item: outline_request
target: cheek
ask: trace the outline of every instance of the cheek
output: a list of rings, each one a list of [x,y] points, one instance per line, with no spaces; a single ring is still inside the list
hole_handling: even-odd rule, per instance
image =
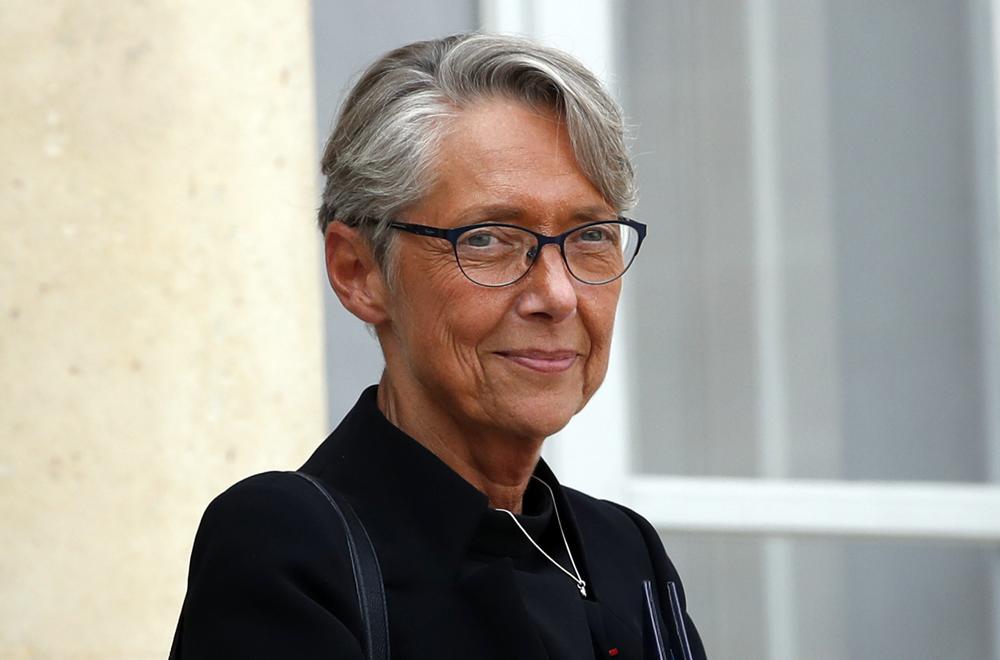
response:
[[[603,379],[607,369],[620,289],[614,288],[590,290],[589,296],[583,296],[581,300],[581,313],[590,341],[590,353],[587,364],[586,373],[587,382],[584,387],[591,393],[598,387]]]
[[[478,288],[472,290],[472,285],[463,281],[453,288],[442,291],[437,303],[440,308],[440,316],[434,321],[438,324],[432,331],[439,335],[438,343],[450,348],[459,359],[471,361],[475,360],[478,369],[478,351],[494,332],[500,323],[503,313],[503,307],[497,301],[489,299],[488,293]]]
[[[450,263],[451,268],[443,268],[431,263],[419,271],[418,280],[412,280],[400,296],[403,313],[397,317],[398,326],[405,335],[403,342],[410,362],[416,371],[438,374],[448,380],[463,378],[479,380],[482,369],[478,357],[478,349],[499,324],[502,309],[495,300],[489,300],[489,291],[473,285]]]

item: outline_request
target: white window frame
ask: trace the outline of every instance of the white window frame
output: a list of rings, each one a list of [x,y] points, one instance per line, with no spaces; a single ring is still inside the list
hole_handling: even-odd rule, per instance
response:
[[[609,371],[603,387],[584,410],[546,447],[544,455],[564,483],[639,510],[661,531],[759,535],[770,538],[765,554],[768,587],[777,593],[764,595],[769,605],[790,602],[787,537],[806,537],[931,540],[1000,546],[1000,388],[1000,223],[994,217],[992,226],[982,228],[984,278],[992,304],[984,315],[982,331],[986,356],[984,391],[987,402],[991,484],[925,482],[806,480],[785,478],[787,449],[785,371],[779,319],[782,313],[783,285],[780,272],[763,268],[758,271],[758,349],[761,361],[762,478],[677,477],[638,475],[632,463],[632,432],[629,422],[630,354],[625,338],[629,321],[628,285],[624,289]],[[616,90],[615,0],[479,0],[482,29],[526,35],[573,53]],[[752,131],[757,249],[773,255],[782,248],[777,229],[775,127],[772,37],[775,0],[755,0],[747,6],[752,82]],[[988,137],[992,148],[980,167],[987,175],[994,216],[1000,207],[1000,183],[997,164],[1000,159],[1000,135],[995,126],[1000,97],[1000,0],[977,0],[972,19],[992,67],[984,86],[992,88],[989,116],[980,118],[977,137]],[[774,660],[797,657],[793,632],[780,623],[768,627],[769,656]],[[1000,555],[997,551],[993,573],[995,599],[1000,606]],[[995,653],[1000,653],[1000,624],[994,626]]]

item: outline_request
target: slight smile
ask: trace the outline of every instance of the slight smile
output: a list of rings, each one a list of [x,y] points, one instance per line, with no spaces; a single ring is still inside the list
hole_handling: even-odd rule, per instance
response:
[[[541,373],[559,373],[570,369],[574,364],[578,356],[578,352],[569,350],[549,351],[533,350],[504,351],[497,354],[519,365]]]

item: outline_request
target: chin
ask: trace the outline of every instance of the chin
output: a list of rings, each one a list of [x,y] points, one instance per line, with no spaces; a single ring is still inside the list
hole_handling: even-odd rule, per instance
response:
[[[543,395],[510,403],[508,408],[509,412],[509,428],[515,435],[533,438],[546,438],[555,434],[564,428],[584,403],[579,397],[568,399],[561,397],[547,397]]]

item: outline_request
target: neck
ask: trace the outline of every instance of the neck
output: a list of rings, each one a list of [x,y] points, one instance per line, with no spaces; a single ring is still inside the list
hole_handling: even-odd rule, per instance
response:
[[[501,432],[474,428],[474,424],[464,424],[435,405],[431,397],[422,394],[419,388],[409,387],[392,379],[387,368],[380,381],[377,402],[381,411],[389,421],[437,456],[443,462],[488,498],[491,507],[506,509],[519,514],[522,510],[523,496],[539,459],[544,438],[533,439],[515,438]]]

